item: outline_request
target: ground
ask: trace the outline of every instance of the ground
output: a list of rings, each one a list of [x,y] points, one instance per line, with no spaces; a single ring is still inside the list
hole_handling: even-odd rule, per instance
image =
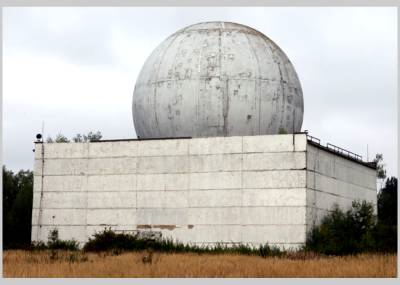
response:
[[[196,254],[188,253],[182,254],[150,253],[145,251],[141,252],[126,252],[90,253],[58,251],[34,251],[8,250],[3,252],[3,277],[10,277],[397,277],[397,255],[391,254],[363,254],[354,256],[336,257],[303,256],[281,257],[272,257],[264,258],[257,256],[222,254],[215,255],[209,254]]]

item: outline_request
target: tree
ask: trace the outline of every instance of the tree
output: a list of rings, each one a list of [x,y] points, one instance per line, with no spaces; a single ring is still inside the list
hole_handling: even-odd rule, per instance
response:
[[[386,177],[386,170],[384,169],[385,165],[383,162],[383,155],[381,154],[376,154],[376,155],[373,161],[374,162],[376,163],[377,171],[377,177],[380,181],[380,189],[382,189],[383,182]]]
[[[3,206],[4,204],[3,213],[3,242],[4,248],[17,247],[26,246],[30,244],[31,238],[32,201],[33,197],[33,172],[29,170],[25,171],[21,170],[16,174],[9,170],[8,171],[4,165],[3,167]]]
[[[87,135],[83,135],[79,133],[74,137],[72,139],[73,142],[77,143],[92,142],[99,141],[102,137],[102,135],[100,131],[94,132],[90,131]],[[70,142],[70,141],[67,137],[60,133],[59,133],[54,140],[49,136],[46,141],[48,143],[59,143]]]
[[[70,142],[69,139],[60,133],[56,135],[55,142],[58,143],[66,143]]]
[[[87,136],[87,140],[91,142],[98,141],[102,138],[102,135],[100,131],[98,131],[95,133],[89,132]]]
[[[102,135],[100,131],[98,131],[95,133],[90,131],[87,135],[82,135],[78,133],[73,139],[73,141],[77,143],[84,142],[90,142],[99,141],[102,137]]]
[[[385,224],[390,225],[397,225],[397,178],[391,177],[386,180],[385,187],[380,190],[378,196],[378,217],[379,221]]]
[[[373,205],[365,201],[360,202],[358,201],[353,201],[351,209],[344,212],[336,205],[322,220],[320,225],[315,226],[307,235],[306,249],[325,254],[343,255],[344,254],[353,254],[363,252],[397,252],[397,226],[385,224],[378,220],[374,214]]]
[[[307,237],[307,248],[314,251],[326,254],[336,254],[340,255],[345,254],[354,254],[369,249],[374,248],[374,241],[371,236],[371,234],[374,230],[376,220],[373,211],[373,205],[364,201],[353,201],[350,209],[345,212],[343,212],[336,204],[332,209],[322,220],[320,225],[313,228]]]

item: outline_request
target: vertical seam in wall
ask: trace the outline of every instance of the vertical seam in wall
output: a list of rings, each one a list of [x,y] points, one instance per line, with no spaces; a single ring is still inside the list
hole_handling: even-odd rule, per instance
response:
[[[38,223],[37,230],[37,241],[38,241],[40,236],[42,225],[41,226],[42,214],[42,203],[44,192],[44,165],[45,161],[44,154],[44,142],[42,142],[41,153],[42,157],[41,172],[41,190],[39,203],[39,207],[38,220],[37,225]]]
[[[88,145],[91,143],[87,142],[87,152],[86,167],[86,171],[85,176],[86,180],[85,187],[86,196],[85,219],[85,240],[88,240],[89,237],[88,232],[88,195],[89,191],[88,189],[89,183],[88,185],[89,179],[89,150],[90,146]]]
[[[308,144],[307,135],[305,135],[306,143],[305,160],[306,177],[305,192],[305,202],[306,210],[305,215],[306,213],[305,221],[305,225],[306,225],[305,229],[306,233],[306,239],[308,231],[307,233],[308,220],[307,220],[309,208],[308,205],[308,198],[307,200],[308,194],[308,175],[309,177],[308,170]]]
[[[139,146],[139,142],[135,142],[135,143],[137,147],[136,164],[135,171],[134,176],[135,174],[135,189],[134,187],[135,195],[135,229],[133,230],[137,230],[138,218],[138,178],[139,180],[138,174],[138,170],[140,155],[139,150],[140,150]]]
[[[243,208],[243,162],[244,156],[243,149],[243,135],[241,138],[241,155],[242,153],[241,161],[241,165],[240,169],[241,175],[241,188],[240,186],[241,192],[241,196],[240,219],[241,219],[240,222],[240,243],[243,243],[243,231],[244,229],[242,217],[243,217],[243,212],[242,214]]]
[[[187,141],[187,149],[188,165],[187,174],[185,175],[188,175],[187,189],[186,193],[187,197],[187,203],[186,218],[186,222],[187,230],[189,230],[188,226],[189,224],[189,218],[190,200],[190,190],[191,192],[190,185],[190,177],[191,165],[190,146],[190,141]],[[191,238],[188,240],[192,240]]]
[[[319,157],[319,149],[318,149],[315,156],[314,160],[313,175],[313,183],[314,189],[318,189],[316,187],[316,169],[317,161]],[[315,226],[317,217],[318,215],[316,208],[316,203],[317,195],[315,190],[313,190],[313,205],[312,205],[314,210],[313,211],[315,210],[315,215],[313,215],[313,226]]]

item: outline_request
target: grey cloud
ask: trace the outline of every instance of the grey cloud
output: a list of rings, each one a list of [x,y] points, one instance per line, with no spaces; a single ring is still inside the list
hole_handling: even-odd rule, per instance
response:
[[[102,105],[96,110],[91,110],[91,118],[88,119],[82,108],[75,111],[75,116],[65,120],[67,110],[60,108],[44,115],[37,109],[26,109],[35,123],[30,128],[41,124],[41,117],[54,122],[51,132],[55,134],[58,128],[69,135],[86,130],[101,130],[107,138],[121,138],[134,137],[131,114],[131,99],[135,78],[146,58],[158,44],[175,31],[185,26],[199,22],[217,20],[238,22],[260,30],[278,44],[288,56],[295,66],[303,87],[305,110],[303,128],[322,139],[363,154],[368,143],[371,151],[383,153],[389,172],[393,175],[397,174],[396,148],[397,132],[396,128],[397,60],[397,16],[395,8],[246,8],[242,7],[194,8],[141,8],[129,8],[6,8],[4,14],[4,56],[11,50],[20,50],[39,57],[57,56],[70,63],[77,65],[101,65],[105,68],[116,69],[131,77],[132,88],[117,99],[124,101],[110,109]],[[33,133],[24,132],[14,133],[12,127],[5,127],[5,164],[24,165],[21,161],[31,161],[26,152],[23,160],[19,148],[31,149]],[[9,113],[5,115],[5,122],[17,126],[24,125],[23,118]],[[40,90],[31,90],[35,94],[40,97]],[[112,100],[114,94],[103,94]],[[4,94],[6,107],[9,94]]]

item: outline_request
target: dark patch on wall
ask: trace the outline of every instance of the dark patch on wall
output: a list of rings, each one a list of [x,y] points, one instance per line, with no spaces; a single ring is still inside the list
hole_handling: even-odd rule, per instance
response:
[[[137,225],[137,229],[151,229],[151,225]]]

